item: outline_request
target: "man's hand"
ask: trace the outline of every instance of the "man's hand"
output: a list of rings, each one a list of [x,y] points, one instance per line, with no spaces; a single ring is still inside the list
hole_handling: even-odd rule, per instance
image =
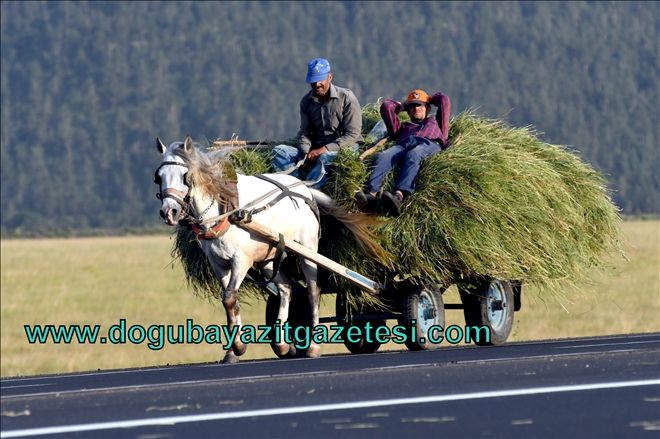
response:
[[[306,154],[295,164],[295,168],[299,168],[303,167],[307,159],[307,154]]]
[[[314,162],[321,155],[329,151],[327,147],[324,146],[319,148],[311,150],[309,152],[307,155],[307,160],[311,162]]]

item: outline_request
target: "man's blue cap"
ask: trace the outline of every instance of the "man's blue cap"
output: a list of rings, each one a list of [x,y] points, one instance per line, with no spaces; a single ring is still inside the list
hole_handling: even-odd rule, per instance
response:
[[[309,62],[306,80],[307,83],[313,83],[325,80],[328,76],[331,71],[330,63],[326,59],[320,58],[315,58]]]

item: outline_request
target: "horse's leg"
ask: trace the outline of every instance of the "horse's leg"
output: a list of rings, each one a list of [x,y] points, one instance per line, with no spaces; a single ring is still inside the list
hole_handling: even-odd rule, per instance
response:
[[[311,315],[311,330],[310,334],[313,334],[314,328],[319,325],[320,288],[319,288],[317,280],[317,274],[318,272],[316,263],[304,258],[302,260],[302,270],[307,282],[308,288],[308,296]],[[307,350],[307,357],[315,358],[320,356],[320,346],[311,339],[309,348]]]
[[[229,283],[231,271],[229,265],[225,265],[218,263],[213,260],[209,259],[209,262],[216,276],[220,281],[222,285],[222,290],[219,294],[219,298],[222,299],[224,292],[227,288]],[[232,349],[228,349],[225,353],[222,363],[229,364],[236,363],[239,361],[239,357],[234,353]]]
[[[283,325],[289,319],[289,307],[292,293],[291,282],[281,271],[272,279],[279,291],[280,300],[277,318],[280,323],[280,343],[275,343],[273,344],[276,355],[281,358],[285,356],[289,353],[291,346],[285,342],[284,331]],[[273,273],[273,263],[269,262],[262,267],[261,270],[262,274],[267,278],[271,277]]]
[[[240,329],[241,325],[240,306],[237,295],[237,292],[249,269],[252,265],[252,260],[248,261],[248,258],[237,255],[231,261],[231,271],[228,284],[224,287],[222,299],[227,317],[227,323],[230,334],[234,327],[238,327],[237,334],[232,346],[233,353],[239,356],[243,355],[248,347],[239,339]]]

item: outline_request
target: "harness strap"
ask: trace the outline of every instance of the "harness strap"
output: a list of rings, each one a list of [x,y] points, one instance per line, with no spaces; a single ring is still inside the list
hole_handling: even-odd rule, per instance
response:
[[[268,182],[278,187],[283,191],[289,191],[289,189],[286,185],[263,174],[258,174],[254,176],[256,177],[263,180]]]
[[[244,212],[266,199],[276,194],[281,189],[276,188],[252,200],[243,206],[226,212],[220,215],[199,222],[199,224],[213,223],[214,222],[220,221],[230,216],[238,214],[240,215],[242,210]],[[299,186],[305,185],[306,186],[310,186],[318,183],[320,179],[316,181],[304,181],[300,180],[285,186],[290,189]],[[317,212],[319,208],[314,208],[313,211]],[[319,216],[317,213],[317,219]]]
[[[248,275],[250,281],[259,286],[264,286],[272,282],[279,272],[281,263],[286,255],[285,249],[285,245],[284,236],[280,233],[275,255],[273,259],[273,273],[269,280],[262,281],[258,281],[255,277],[256,276]]]
[[[191,229],[195,234],[198,239],[211,240],[223,235],[229,228],[230,224],[229,217],[226,217],[225,219],[219,222],[214,226],[206,230],[202,230],[202,229],[198,224],[192,223],[190,225]]]
[[[309,198],[302,194],[293,191],[287,186],[279,182],[264,175],[260,174],[254,176],[277,186],[282,192],[278,196],[263,206],[257,209],[253,209],[252,214],[253,215],[273,206],[286,197],[290,197],[292,201],[296,206],[297,209],[299,207],[294,197],[302,199],[310,208],[315,215],[318,222],[320,219],[320,213],[317,205],[313,198]]]

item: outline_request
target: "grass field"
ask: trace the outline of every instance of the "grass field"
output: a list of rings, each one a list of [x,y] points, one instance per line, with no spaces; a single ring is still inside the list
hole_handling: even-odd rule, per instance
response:
[[[185,283],[179,264],[172,265],[169,254],[172,241],[169,236],[27,240],[1,240],[1,376],[6,376],[216,361],[224,354],[218,346],[206,344],[167,345],[160,351],[150,350],[146,345],[28,344],[22,325],[49,324],[99,324],[105,329],[123,319],[130,325],[185,324],[187,318],[202,326],[226,323],[222,306],[194,297]],[[593,272],[592,282],[579,291],[565,291],[561,303],[549,292],[531,288],[525,289],[523,307],[516,315],[511,341],[626,333],[660,331],[660,220],[648,221],[630,221],[623,223],[628,261],[614,256],[610,269]],[[264,323],[264,303],[256,301],[242,306],[244,323],[257,325]],[[251,345],[244,359],[274,357],[268,345]],[[447,311],[447,324],[463,324],[462,311]],[[324,296],[324,315],[330,315],[334,306],[334,296]],[[347,352],[342,345],[324,345],[323,353]],[[458,302],[458,295],[453,286],[445,295],[445,303]],[[391,344],[386,349],[402,349],[399,345]]]

